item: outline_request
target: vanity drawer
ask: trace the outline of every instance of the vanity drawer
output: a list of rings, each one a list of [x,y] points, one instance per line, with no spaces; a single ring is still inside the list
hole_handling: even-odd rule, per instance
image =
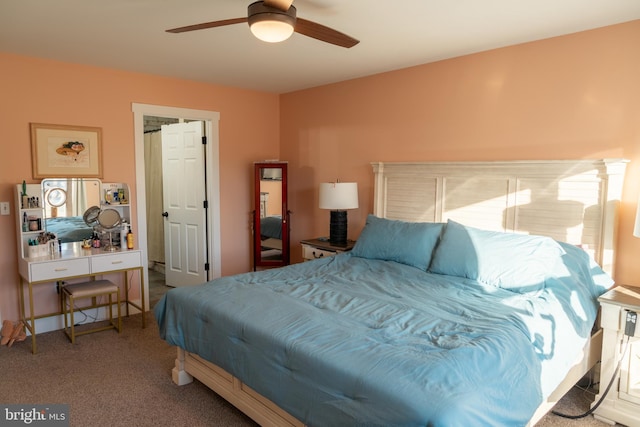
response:
[[[39,262],[30,264],[30,281],[35,282],[53,280],[51,281],[61,278],[86,275],[90,273],[89,261],[86,257],[81,259],[59,260],[48,262]]]
[[[107,254],[91,257],[91,272],[95,274],[97,273],[140,267],[142,264],[140,251],[133,252],[116,252],[112,254]]]

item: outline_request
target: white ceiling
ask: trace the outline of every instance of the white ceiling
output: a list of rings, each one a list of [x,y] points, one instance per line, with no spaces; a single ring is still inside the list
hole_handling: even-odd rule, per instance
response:
[[[359,44],[348,50],[297,34],[282,44],[270,44],[259,41],[252,36],[246,23],[180,34],[165,33],[166,29],[222,19],[245,17],[249,0],[0,0],[0,51],[200,81],[277,93],[283,93],[426,63],[471,53],[585,30],[633,20],[640,19],[640,0],[406,0],[397,2],[374,0],[295,0],[298,16],[336,29],[360,40]]]

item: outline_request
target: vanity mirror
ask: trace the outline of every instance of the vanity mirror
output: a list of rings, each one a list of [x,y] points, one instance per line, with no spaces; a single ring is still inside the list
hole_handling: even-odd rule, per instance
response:
[[[289,250],[289,221],[290,213],[287,206],[287,162],[265,162],[254,164],[254,205],[255,209],[253,213],[254,270],[259,266],[269,266],[274,267],[288,265],[290,261]]]
[[[93,228],[85,223],[83,215],[91,206],[101,206],[101,183],[99,179],[77,178],[56,178],[54,179],[44,179],[41,184],[41,189],[43,198],[44,218],[44,227],[47,232],[54,233],[62,243],[81,241],[90,238],[93,232]]]

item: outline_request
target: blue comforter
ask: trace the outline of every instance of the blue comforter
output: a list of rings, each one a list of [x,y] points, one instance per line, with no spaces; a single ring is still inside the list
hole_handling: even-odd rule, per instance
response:
[[[553,267],[558,273],[536,292],[521,294],[453,276],[434,274],[391,261],[372,260],[344,254],[272,270],[221,278],[195,287],[177,288],[168,292],[154,309],[162,338],[223,368],[309,426],[517,426],[526,424],[539,404],[550,394],[576,359],[589,336],[597,312],[596,298],[610,283],[600,286],[593,273],[594,268],[578,250],[568,247],[563,264]]]

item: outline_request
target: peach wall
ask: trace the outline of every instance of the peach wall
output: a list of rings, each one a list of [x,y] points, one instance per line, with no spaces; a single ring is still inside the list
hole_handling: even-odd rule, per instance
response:
[[[31,172],[29,122],[100,126],[103,132],[104,181],[128,182],[135,193],[134,140],[132,102],[220,112],[220,151],[222,275],[250,270],[251,240],[249,222],[253,201],[251,192],[254,161],[278,157],[279,141],[279,99],[277,95],[181,80],[25,57],[0,53],[0,114],[2,126],[1,145],[4,153],[0,158],[0,201],[11,201],[11,216],[0,216],[0,269],[3,273],[0,279],[0,311],[3,319],[17,320],[17,264],[13,192],[14,184],[24,180],[33,184]],[[55,304],[56,299],[53,287],[38,290],[41,299]]]
[[[250,269],[249,214],[252,208],[252,163],[256,160],[278,158],[289,161],[289,206],[292,211],[292,261],[301,261],[298,240],[328,234],[328,213],[317,208],[317,184],[328,180],[358,181],[360,190],[360,209],[349,212],[350,236],[356,239],[372,206],[373,184],[370,161],[541,159],[624,157],[630,160],[622,203],[617,278],[620,283],[640,283],[640,240],[631,236],[640,180],[640,52],[635,43],[640,37],[640,21],[476,54],[280,96],[200,83],[4,54],[0,53],[0,112],[4,155],[0,157],[0,201],[12,201],[11,216],[0,216],[0,272],[0,310],[4,319],[17,319],[15,228],[12,185],[24,179],[31,183],[29,122],[72,124],[103,127],[104,144],[104,180],[135,183],[131,102],[217,111],[221,113],[220,131],[222,275],[245,271]]]
[[[281,102],[281,158],[289,161],[289,188],[290,208],[295,213],[292,219],[292,261],[301,259],[295,245],[300,239],[328,235],[328,213],[317,208],[318,183],[338,179],[359,182],[360,209],[349,211],[349,237],[357,237],[372,206],[373,190],[372,161],[453,160],[568,159],[618,157],[630,159],[622,204],[617,272],[618,282],[640,284],[640,240],[631,236],[640,182],[640,69],[640,21],[485,52],[283,95]]]

